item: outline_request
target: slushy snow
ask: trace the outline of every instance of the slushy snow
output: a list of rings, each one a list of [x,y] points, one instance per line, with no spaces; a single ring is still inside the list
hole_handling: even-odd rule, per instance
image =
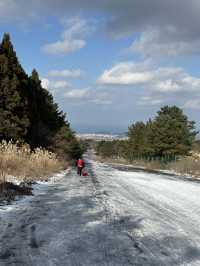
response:
[[[69,175],[62,174],[49,183],[42,183],[35,187],[36,195],[25,199],[14,204],[0,209],[0,265],[18,265],[51,266],[55,265],[64,266],[82,265],[86,266],[105,265],[113,266],[132,265],[155,265],[181,265],[200,266],[200,183],[161,174],[152,174],[139,171],[123,171],[104,164],[93,161],[89,156],[88,161],[89,177],[78,177],[73,169]]]

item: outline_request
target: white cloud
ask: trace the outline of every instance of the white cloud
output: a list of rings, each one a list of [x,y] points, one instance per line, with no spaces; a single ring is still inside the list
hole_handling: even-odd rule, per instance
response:
[[[115,85],[133,85],[142,84],[151,81],[153,77],[151,72],[149,71],[137,71],[136,64],[129,62],[124,62],[116,65],[110,69],[105,71],[100,77],[97,82],[98,84]]]
[[[42,48],[42,50],[46,53],[54,55],[62,55],[75,52],[76,51],[82,48],[86,45],[86,41],[83,38],[85,35],[89,30],[86,20],[82,19],[78,17],[75,17],[75,18],[67,20],[64,22],[66,28],[62,34],[62,39],[52,43],[45,44]]]
[[[43,78],[41,79],[42,87],[48,90],[55,96],[55,95],[70,99],[70,100],[77,101],[82,100],[84,99],[88,101],[92,99],[93,99],[93,90],[92,90],[89,88],[78,89],[73,87],[71,84],[64,80],[58,80],[56,81],[50,80],[46,78]]]
[[[60,54],[62,55],[74,52],[84,47],[86,43],[84,40],[70,40],[70,39],[68,40],[58,41],[54,43],[44,45],[44,47],[42,49],[44,52],[49,54],[56,55]]]
[[[145,96],[141,97],[137,104],[139,105],[146,106],[150,106],[159,105],[163,103],[163,99],[159,98],[156,97],[152,95],[153,96]]]
[[[72,88],[65,92],[63,96],[66,98],[71,100],[70,103],[75,104],[84,104],[89,105],[87,104],[104,105],[108,105],[112,104],[111,95],[101,90],[100,90],[93,88],[84,88],[82,89]]]
[[[69,85],[71,84],[66,81],[60,80],[61,81],[52,82],[52,87],[54,87],[56,89],[60,89],[65,88],[71,86]]]
[[[129,0],[123,1],[123,5],[119,0],[104,0],[98,1],[84,0],[58,0],[60,1],[50,0],[43,1],[35,0],[0,0],[0,19],[7,20],[24,20],[29,21],[32,17],[36,17],[44,19],[48,16],[55,16],[59,18],[64,16],[68,17],[75,13],[93,17],[96,12],[101,13],[101,20],[98,15],[99,21],[104,20],[105,24],[105,31],[114,36],[123,36],[128,34],[133,35],[143,32],[141,39],[132,45],[134,50],[146,55],[160,54],[165,55],[186,54],[199,53],[200,41],[200,27],[199,29],[200,18],[199,14],[200,4],[200,0],[169,0],[165,1],[159,0]],[[69,20],[65,20],[64,24],[66,28],[62,35],[62,39],[53,46],[47,46],[46,51],[54,54],[55,49],[57,53],[63,52],[67,53],[75,50],[69,48],[69,42],[64,42],[64,40],[75,40],[84,41],[84,38],[79,38],[82,31],[82,36],[88,32],[86,22],[76,17]]]
[[[82,99],[86,98],[87,95],[88,97],[88,89],[72,89],[72,90],[65,92],[64,95],[65,98],[76,99]]]
[[[146,107],[151,106],[159,106],[165,104],[175,104],[186,107],[192,109],[200,109],[200,101],[195,99],[200,96],[200,78],[191,75],[181,68],[171,67],[157,67],[149,62],[148,64],[145,60],[144,64],[131,62],[126,62],[120,63],[107,70],[102,74],[98,80],[98,84],[103,88],[107,88],[107,86],[110,86],[113,92],[115,86],[119,86],[121,89],[116,91],[117,94],[122,93],[121,87],[128,87],[133,89],[138,91],[136,95],[140,95],[137,99],[136,105]]]
[[[70,104],[83,104],[108,105],[112,104],[112,95],[105,91],[101,89],[99,90],[95,88],[81,88],[83,89],[78,88],[74,88],[71,84],[64,80],[53,81],[46,78],[42,78],[42,87],[50,91],[53,95],[53,96],[60,97],[67,99],[68,99]]]
[[[45,78],[42,78],[41,80],[41,84],[43,88],[48,89],[49,89],[50,82],[49,79]]]
[[[61,20],[62,23],[65,28],[66,28],[62,34],[62,38],[65,39],[71,39],[75,38],[84,37],[92,31],[93,31],[93,28],[90,26],[89,28],[88,22],[84,19],[77,16],[69,19],[67,18],[66,20],[65,18]]]
[[[144,68],[142,68],[142,64],[133,63],[129,62],[124,62],[116,65],[110,69],[105,71],[100,77],[97,82],[102,85],[117,85],[121,86],[123,85],[127,85],[135,87],[141,86],[146,87],[151,90],[164,93],[200,91],[200,78],[193,77],[180,68],[172,68],[160,67],[156,69],[155,67],[148,66],[144,63]]]
[[[182,90],[183,89],[179,83],[170,79],[162,81],[160,81],[156,82],[155,85],[155,90],[162,92],[177,92]]]
[[[64,80],[61,80],[53,81],[46,78],[41,78],[41,83],[42,87],[46,89],[55,96],[57,94],[67,90],[70,88],[71,88],[71,84],[68,82]]]
[[[38,17],[38,12],[36,12],[34,5],[35,4],[30,1],[20,0],[0,0],[0,20],[5,21],[12,21],[14,20],[20,24],[23,22],[33,20],[31,19],[36,19],[37,15]]]
[[[142,54],[141,55],[146,58],[152,57],[150,58],[159,57],[167,57],[182,55],[199,54],[200,48],[200,39],[195,39],[191,45],[191,39],[183,38],[175,38],[178,34],[176,29],[168,26],[164,28],[148,29],[140,34],[140,38],[133,42],[133,43],[128,50],[131,52]]]
[[[111,105],[112,104],[112,100],[108,100],[99,98],[100,99],[94,99],[90,101],[93,103],[99,105]]]
[[[48,76],[55,78],[73,78],[73,79],[77,78],[81,78],[84,74],[84,72],[79,69],[75,70],[63,69],[65,70],[53,70],[48,73]]]

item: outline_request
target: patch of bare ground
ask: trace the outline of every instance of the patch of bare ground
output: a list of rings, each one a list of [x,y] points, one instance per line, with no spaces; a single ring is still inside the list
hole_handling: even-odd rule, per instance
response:
[[[13,201],[18,196],[29,196],[33,195],[32,191],[32,187],[30,185],[26,184],[16,185],[12,183],[8,182],[5,182],[0,184],[0,203],[7,203]]]

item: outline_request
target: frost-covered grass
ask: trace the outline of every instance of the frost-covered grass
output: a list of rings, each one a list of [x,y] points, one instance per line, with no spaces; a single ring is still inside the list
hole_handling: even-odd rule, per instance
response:
[[[60,171],[63,167],[62,163],[57,158],[55,154],[43,149],[38,148],[33,151],[32,152],[28,144],[20,145],[10,142],[4,141],[0,143],[0,182],[2,183],[8,181],[9,176],[13,176],[22,181],[28,182],[29,181],[45,180],[50,174]]]

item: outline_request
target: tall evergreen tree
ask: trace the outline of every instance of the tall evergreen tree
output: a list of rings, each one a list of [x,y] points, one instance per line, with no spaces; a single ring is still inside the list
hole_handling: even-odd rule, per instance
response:
[[[136,123],[131,125],[129,128],[128,133],[130,144],[130,149],[136,154],[143,154],[144,152],[146,136],[145,137],[146,133],[145,135],[146,126],[145,123],[141,122],[136,122]]]
[[[152,154],[153,150],[152,143],[150,137],[150,133],[152,129],[152,122],[150,119],[147,123],[141,122],[136,122],[136,123],[131,125],[128,130],[129,144],[129,145],[128,149],[131,154],[140,155],[148,155]]]
[[[80,145],[71,129],[69,124],[65,119],[65,114],[60,111],[51,94],[47,90],[42,87],[37,71],[33,70],[32,75],[28,77],[19,62],[10,39],[9,34],[4,34],[2,42],[0,45],[0,140],[26,141],[28,143],[33,147],[43,146],[44,147],[51,147],[56,153],[56,148],[58,148],[61,155],[62,148],[64,153],[68,153],[68,158],[72,158],[77,156],[82,152]],[[56,142],[58,139],[60,144],[56,146]]]
[[[10,139],[17,140],[23,140],[26,136],[29,125],[28,112],[27,91],[27,85],[28,79],[20,64],[19,63],[14,50],[8,34],[5,34],[2,42],[0,46],[0,138],[8,140]]]
[[[58,110],[58,106],[54,102],[52,96],[46,89],[42,88],[40,79],[38,74],[36,70],[34,69],[31,76],[29,80],[30,91],[29,100],[30,118],[31,124],[28,137],[30,141],[31,145],[36,146],[40,145],[41,146],[46,146],[50,144],[52,138],[58,131],[62,127],[66,124],[65,119],[65,115]]]
[[[83,152],[83,146],[82,148],[79,142],[76,138],[74,132],[72,132],[69,126],[70,125],[65,125],[57,132],[53,139],[53,143],[50,147],[50,149],[54,152],[56,152],[59,156],[68,160],[70,160],[74,158],[78,159],[82,154]]]
[[[165,105],[159,112],[153,123],[151,134],[151,138],[154,149],[156,155],[160,156],[168,154],[169,155],[182,155],[186,154],[190,151],[196,135],[197,133],[195,130],[195,122],[188,120],[187,116],[183,114],[183,111],[179,108],[175,106],[170,107]]]

